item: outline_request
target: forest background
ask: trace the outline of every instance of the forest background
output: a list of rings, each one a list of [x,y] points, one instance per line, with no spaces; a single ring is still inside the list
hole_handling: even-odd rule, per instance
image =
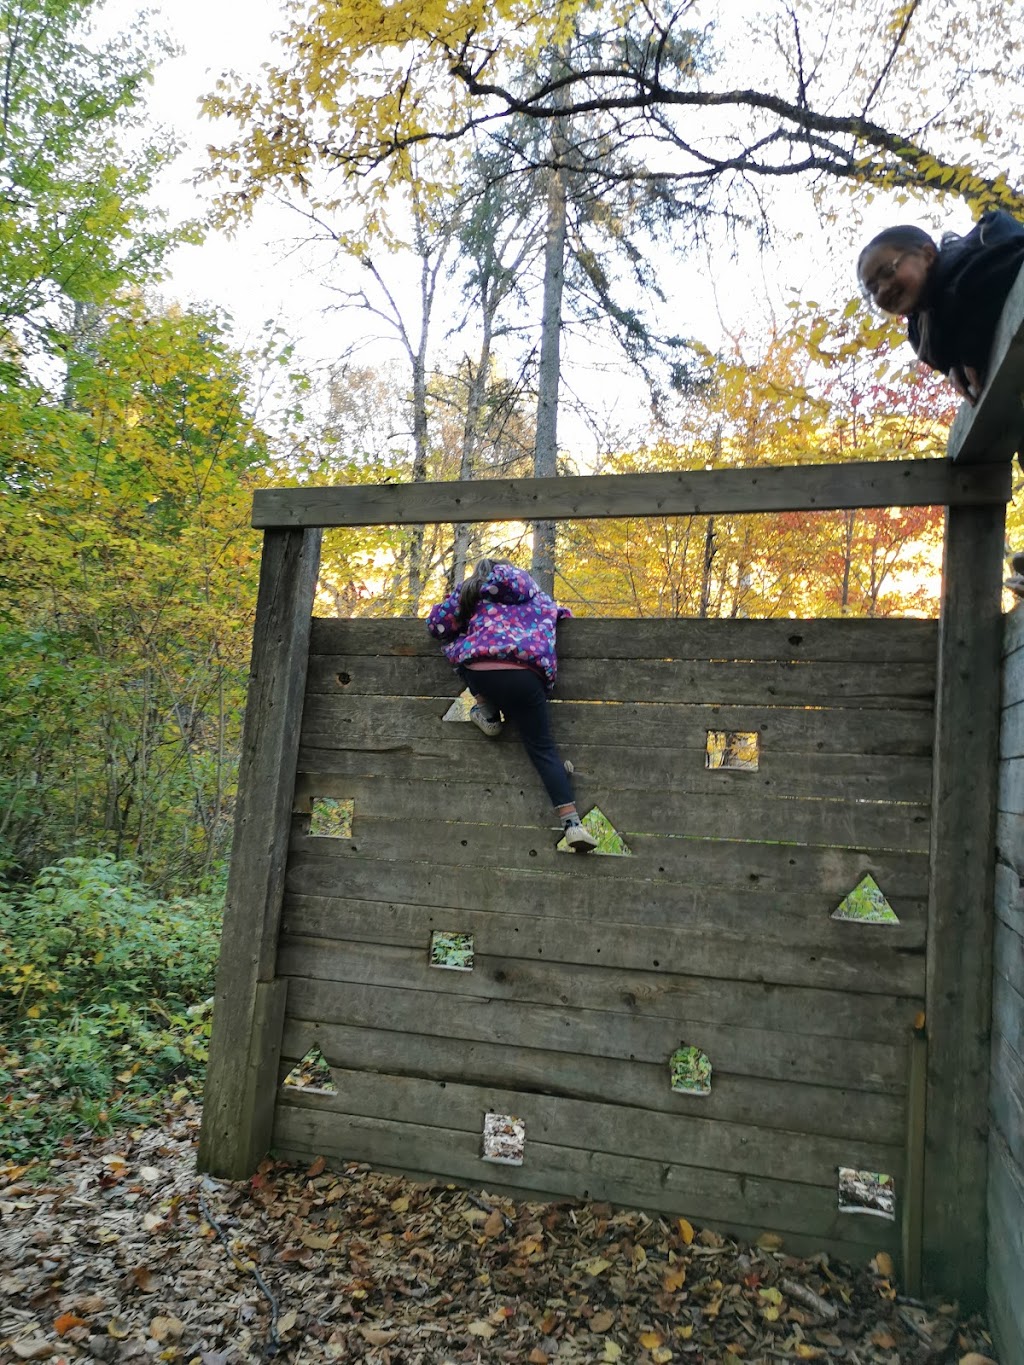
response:
[[[976,0],[766,0],[739,5],[426,0],[416,13],[375,0],[282,2],[267,64],[181,91],[203,114],[203,150],[160,127],[148,105],[151,76],[175,57],[156,17],[89,0],[0,0],[0,174],[6,210],[0,223],[0,658],[0,1022],[5,1141],[17,1155],[42,1151],[71,1129],[140,1116],[202,1071],[258,573],[259,538],[247,525],[255,487],[831,462],[941,454],[956,404],[949,386],[912,366],[899,329],[872,312],[855,290],[856,245],[888,220],[962,229],[992,206],[1024,214],[1021,156],[1024,26],[1013,5]],[[937,607],[942,515],[935,509],[504,526],[373,529],[327,536],[316,608],[325,614],[421,614],[484,551],[512,555],[579,614],[679,616],[932,615]],[[246,277],[246,251],[265,238],[317,327],[294,327],[286,309],[253,330],[260,303],[255,261],[240,327],[211,286],[209,301],[175,296],[180,264],[208,252]]]

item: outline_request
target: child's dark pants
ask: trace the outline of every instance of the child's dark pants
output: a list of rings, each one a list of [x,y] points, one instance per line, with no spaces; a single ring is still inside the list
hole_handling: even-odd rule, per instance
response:
[[[456,671],[473,693],[483,697],[517,727],[528,756],[536,769],[554,806],[574,804],[574,791],[552,737],[546,689],[539,676],[529,669],[521,668],[495,669],[469,669],[461,667]]]

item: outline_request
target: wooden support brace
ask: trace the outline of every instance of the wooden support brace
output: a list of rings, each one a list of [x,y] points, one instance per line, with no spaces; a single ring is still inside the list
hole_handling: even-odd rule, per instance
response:
[[[950,508],[947,519],[939,648],[932,810],[926,1005],[928,1041],[922,1264],[925,1291],[958,1298],[963,1306],[981,1307],[985,1300],[987,1119],[991,1009],[992,920],[1002,626],[1000,609],[1004,508]]]
[[[342,526],[490,522],[833,510],[854,508],[1004,503],[1009,498],[1010,472],[998,463],[989,470],[956,468],[945,459],[792,466],[530,479],[271,489],[259,490],[254,494],[253,525],[257,527]]]
[[[278,934],[308,654],[312,607],[319,565],[320,531],[271,531],[265,534],[236,807],[233,844],[217,979],[199,1156],[199,1168],[232,1180],[249,1176],[269,1146],[285,1003],[285,983],[274,979]]]

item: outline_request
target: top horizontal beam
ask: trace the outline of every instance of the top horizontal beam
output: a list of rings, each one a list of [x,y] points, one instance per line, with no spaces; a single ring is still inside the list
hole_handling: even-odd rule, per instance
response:
[[[1008,465],[956,468],[946,459],[669,472],[527,479],[270,489],[255,492],[252,525],[261,529],[609,518],[1006,503],[1010,496],[1010,473]]]
[[[947,444],[947,456],[959,465],[982,464],[1010,461],[1017,451],[1024,449],[1024,270],[1022,268],[1008,296],[996,330],[989,361],[989,377],[976,405],[963,402],[951,428]]]

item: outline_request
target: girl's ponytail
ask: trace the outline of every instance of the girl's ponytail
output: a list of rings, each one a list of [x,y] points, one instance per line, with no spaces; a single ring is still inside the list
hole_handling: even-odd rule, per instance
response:
[[[460,591],[459,604],[457,615],[458,627],[460,631],[465,628],[479,601],[482,588],[495,566],[510,563],[507,559],[495,558],[483,558],[478,561],[472,574],[463,584]]]

